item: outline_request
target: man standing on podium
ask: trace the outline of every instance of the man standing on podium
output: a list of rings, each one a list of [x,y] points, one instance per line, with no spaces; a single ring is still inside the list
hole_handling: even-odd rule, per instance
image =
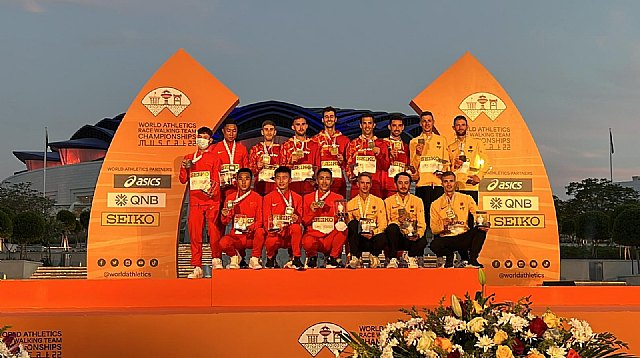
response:
[[[221,211],[221,221],[225,226],[232,222],[231,231],[220,239],[220,246],[223,252],[231,257],[231,261],[228,268],[236,269],[248,266],[244,260],[245,250],[251,247],[252,253],[248,267],[254,269],[261,269],[260,259],[266,236],[266,232],[263,227],[263,198],[257,193],[251,189],[253,175],[250,169],[246,168],[241,168],[237,174],[237,182],[238,192],[228,195]]]
[[[303,199],[303,209],[304,213],[303,220],[306,230],[302,240],[303,246],[305,250],[307,260],[306,265],[309,268],[314,268],[318,266],[318,252],[322,252],[325,256],[326,263],[325,268],[335,268],[343,266],[339,261],[347,236],[346,230],[347,228],[344,215],[338,215],[336,207],[336,201],[344,202],[344,197],[330,191],[332,180],[332,171],[326,168],[320,168],[316,175],[316,180],[318,184],[318,189],[313,193],[305,195]],[[343,214],[347,213],[346,208],[343,203]]]
[[[389,138],[385,138],[383,139],[386,145],[386,149],[389,159],[389,167],[386,173],[383,173],[383,193],[382,198],[386,198],[395,194],[397,190],[395,179],[396,174],[407,171],[409,163],[409,145],[403,142],[401,135],[404,131],[404,118],[398,115],[393,115],[389,121],[388,127],[390,134]]]
[[[346,151],[346,171],[347,177],[352,182],[350,194],[351,199],[358,194],[358,188],[356,184],[357,175],[361,172],[367,172],[372,174],[372,185],[370,193],[378,197],[382,198],[382,183],[389,167],[388,153],[387,148],[383,140],[379,139],[374,135],[375,121],[373,115],[369,113],[361,114],[360,123],[361,135],[350,142]]]
[[[477,213],[477,205],[471,196],[456,191],[456,175],[449,171],[442,174],[442,182],[445,193],[432,203],[430,210],[431,214],[431,229],[435,237],[430,246],[431,250],[439,257],[445,257],[444,268],[453,267],[454,253],[458,251],[463,261],[468,261],[467,267],[481,268],[484,266],[477,261],[484,243],[490,224],[486,218]],[[468,224],[469,213],[474,217],[475,227],[470,228]]]
[[[346,197],[346,183],[343,172],[346,165],[345,156],[346,148],[350,141],[348,137],[344,136],[341,132],[336,129],[336,124],[338,119],[336,110],[332,107],[325,107],[323,111],[322,121],[325,128],[311,139],[318,145],[318,153],[316,167],[328,168],[332,171],[333,183],[331,189],[334,192]]]
[[[208,127],[202,127],[197,130],[196,151],[185,155],[180,166],[179,181],[183,184],[187,184],[189,195],[189,205],[188,226],[191,250],[191,264],[194,268],[193,272],[189,274],[188,278],[203,278],[202,263],[202,235],[206,219],[210,242],[217,241],[215,228],[220,206],[220,187],[216,179],[218,170],[216,166],[216,159],[210,149],[213,133]]]
[[[431,112],[426,111],[421,113],[420,118],[420,123],[422,130],[421,136],[414,138],[410,141],[410,162],[415,171],[412,179],[417,180],[416,189],[416,196],[422,199],[425,208],[429,208],[432,202],[438,198],[443,194],[443,190],[439,176],[442,172],[448,170],[449,164],[449,156],[447,140],[443,136],[433,133],[435,120]],[[429,226],[429,211],[425,209],[425,221]]]
[[[307,137],[308,124],[306,118],[299,116],[293,117],[292,128],[294,132],[294,136],[282,144],[281,153],[281,159],[280,164],[290,168],[292,176],[291,178],[290,189],[302,196],[311,193],[315,190],[313,181],[314,167],[317,160],[317,144]]]
[[[258,143],[252,147],[249,153],[249,166],[255,178],[255,190],[259,195],[263,196],[275,189],[275,184],[273,178],[275,169],[280,165],[280,156],[281,146],[274,141],[277,133],[274,121],[267,120],[262,123],[261,133],[263,137],[263,141]]]

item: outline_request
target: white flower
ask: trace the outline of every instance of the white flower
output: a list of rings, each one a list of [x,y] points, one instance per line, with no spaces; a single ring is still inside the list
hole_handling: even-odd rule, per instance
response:
[[[476,333],[482,332],[484,330],[484,326],[488,323],[488,321],[482,317],[475,317],[470,321],[466,324],[466,328],[469,332]]]
[[[497,322],[497,325],[502,326],[507,324],[510,322],[511,318],[515,317],[515,315],[511,313],[503,312],[502,313]]]
[[[405,339],[405,340],[408,345],[412,345],[416,344],[418,339],[423,336],[423,331],[422,331],[418,329],[413,329],[415,330],[411,330]]]
[[[448,316],[444,318],[444,329],[446,333],[450,335],[456,332],[456,331],[460,331],[465,330],[466,326],[465,322],[456,318],[452,316]]]
[[[382,352],[381,357],[382,358],[393,358],[393,351],[391,346],[385,346]]]
[[[523,337],[525,340],[531,340],[537,337],[537,335],[533,333],[528,329],[524,332]]]
[[[475,345],[475,346],[479,348],[483,348],[484,352],[488,352],[486,351],[491,348],[495,345],[492,339],[486,335],[481,336],[477,335],[475,336],[479,339],[478,340]]]
[[[509,323],[510,323],[515,333],[516,332],[520,332],[526,327],[528,327],[529,323],[529,321],[524,318],[517,316],[515,316],[511,318]]]
[[[546,353],[552,358],[563,358],[565,357],[567,353],[565,348],[562,347],[552,346],[546,350]]]
[[[572,318],[569,323],[572,327],[571,332],[576,341],[581,344],[590,341],[593,335],[593,332],[588,322],[579,320],[574,318]]]
[[[2,340],[0,340],[0,356],[4,357],[5,356],[9,356],[10,354],[10,352],[8,348]]]

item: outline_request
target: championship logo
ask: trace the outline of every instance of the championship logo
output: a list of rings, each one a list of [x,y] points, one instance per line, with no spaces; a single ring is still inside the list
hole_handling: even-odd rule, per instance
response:
[[[298,342],[314,357],[326,346],[334,355],[338,356],[349,344],[343,339],[343,335],[348,335],[347,331],[339,325],[328,322],[321,322],[313,325],[306,329],[299,337]]]
[[[159,113],[166,108],[176,117],[186,109],[191,103],[188,97],[184,93],[177,89],[169,87],[160,87],[151,91],[143,98],[142,103],[154,116],[158,116]]]
[[[506,108],[506,104],[501,99],[495,95],[487,92],[477,92],[468,96],[460,103],[459,108],[472,122],[482,113],[484,113],[494,122]]]

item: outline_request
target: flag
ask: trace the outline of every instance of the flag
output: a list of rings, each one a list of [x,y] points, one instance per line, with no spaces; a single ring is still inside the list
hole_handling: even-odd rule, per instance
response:
[[[614,154],[614,145],[613,141],[612,136],[611,128],[609,128],[610,136],[610,153],[613,154]]]

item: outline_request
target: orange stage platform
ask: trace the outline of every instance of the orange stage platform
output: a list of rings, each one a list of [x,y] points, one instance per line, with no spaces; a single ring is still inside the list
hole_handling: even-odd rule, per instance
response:
[[[477,271],[472,269],[398,269],[341,270],[307,270],[215,271],[213,279],[189,280],[116,280],[0,281],[0,325],[12,325],[34,357],[110,357],[115,356],[148,357],[273,357],[310,357],[315,351],[317,358],[334,356],[320,343],[308,343],[312,332],[330,324],[356,332],[366,339],[375,340],[381,326],[404,316],[398,308],[436,306],[442,297],[453,293],[460,295],[479,290]],[[640,354],[640,341],[633,323],[640,320],[640,287],[486,287],[487,292],[496,294],[498,301],[514,300],[531,294],[535,310],[542,311],[549,307],[562,316],[588,319],[595,331],[611,331],[629,343],[632,352]]]

